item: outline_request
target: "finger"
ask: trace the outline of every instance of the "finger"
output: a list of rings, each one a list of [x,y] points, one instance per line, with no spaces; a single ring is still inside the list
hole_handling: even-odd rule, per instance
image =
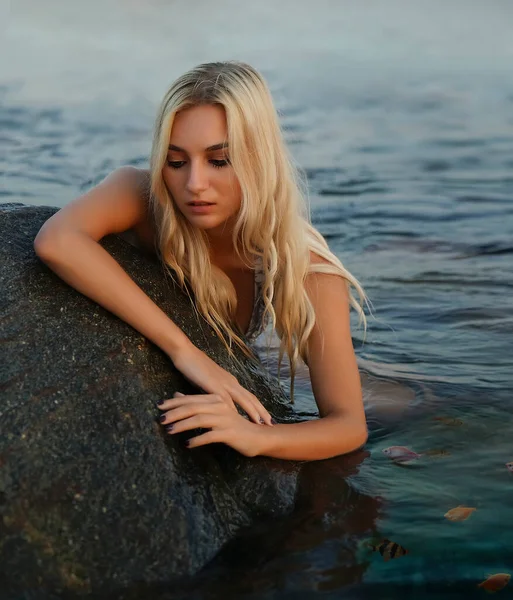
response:
[[[215,427],[219,424],[221,418],[217,415],[211,414],[200,414],[179,421],[171,424],[167,428],[167,432],[171,434],[179,433],[181,432],[199,428],[208,429]]]
[[[227,389],[223,392],[212,395],[218,398],[216,399],[221,402],[231,409],[235,411],[236,412],[238,412],[234,402],[230,393]]]
[[[264,407],[260,405],[262,410],[262,415],[257,406],[258,400],[254,401],[251,394],[241,386],[232,392],[233,396],[233,400],[237,402],[246,412],[252,421],[258,424],[267,423],[271,424],[271,417],[264,408]],[[270,416],[266,420],[266,413]]]
[[[192,437],[187,440],[186,445],[189,448],[193,448],[203,446],[211,443],[215,443],[224,442],[223,432],[218,430],[214,431],[211,431]]]
[[[260,422],[264,422],[266,424],[271,426],[273,425],[272,421],[272,417],[256,396],[244,388],[242,388],[247,395],[248,399],[253,405],[257,411],[260,418]]]
[[[169,410],[178,406],[186,404],[202,403],[207,402],[216,402],[216,396],[212,394],[199,394],[195,395],[189,395],[191,396],[183,395],[177,398],[161,400],[156,406],[161,410]]]
[[[242,407],[252,421],[258,424],[261,424],[260,415],[258,411],[252,402],[240,391],[236,391],[233,399]]]
[[[174,396],[179,396],[181,397],[186,396],[182,393],[177,391],[177,392],[174,393]]]
[[[215,404],[210,403],[206,404],[207,403],[200,404],[196,403],[194,404],[186,404],[168,411],[160,415],[160,421],[162,425],[167,425],[196,415],[205,414],[221,414],[221,411],[226,410],[228,408],[221,403]]]
[[[228,403],[232,404],[236,403],[245,411],[250,419],[256,423],[260,423],[260,417],[254,406],[243,393],[244,389],[238,384],[234,387],[227,387],[222,395],[223,400]],[[236,409],[234,405],[235,411]]]

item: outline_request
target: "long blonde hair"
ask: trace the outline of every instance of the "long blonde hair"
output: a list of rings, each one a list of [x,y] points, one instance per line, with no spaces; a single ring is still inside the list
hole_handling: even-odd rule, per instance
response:
[[[156,117],[150,163],[151,173],[151,203],[157,229],[158,243],[161,259],[174,273],[183,289],[192,288],[196,309],[212,327],[233,358],[233,342],[249,357],[255,356],[235,326],[236,293],[232,283],[222,271],[211,264],[206,233],[190,224],[177,208],[165,184],[162,173],[167,157],[170,135],[176,113],[188,107],[209,104],[221,105],[225,109],[230,160],[241,188],[241,206],[233,233],[233,244],[239,258],[245,262],[256,256],[262,257],[264,277],[263,289],[264,319],[269,319],[280,337],[279,366],[286,351],[290,362],[292,402],[294,391],[294,379],[299,358],[308,363],[307,341],[315,323],[315,312],[305,289],[307,273],[317,272],[339,275],[358,292],[361,306],[350,292],[350,302],[366,326],[366,321],[362,306],[366,298],[362,287],[330,250],[324,238],[311,224],[306,202],[306,186],[286,147],[268,86],[257,71],[245,63],[230,61],[201,64],[186,73],[174,82],[163,98]],[[326,263],[311,264],[310,251],[325,259]]]

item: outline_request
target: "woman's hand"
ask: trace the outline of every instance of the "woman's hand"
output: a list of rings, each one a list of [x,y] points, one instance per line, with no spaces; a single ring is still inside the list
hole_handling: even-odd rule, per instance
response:
[[[218,365],[209,357],[191,343],[182,347],[170,357],[177,369],[189,380],[209,394],[214,394],[236,413],[235,403],[241,407],[255,423],[265,423],[272,426],[272,419],[269,413],[255,396],[239,384],[237,378]],[[205,396],[189,396],[189,398],[196,398]]]
[[[258,455],[260,451],[262,436],[267,426],[252,423],[247,420],[216,394],[186,396],[177,391],[173,399],[165,400],[159,404],[159,408],[164,411],[160,418],[168,433],[173,434],[199,428],[211,430],[187,440],[187,447],[192,448],[201,446],[211,443],[225,443],[245,456],[252,457]]]

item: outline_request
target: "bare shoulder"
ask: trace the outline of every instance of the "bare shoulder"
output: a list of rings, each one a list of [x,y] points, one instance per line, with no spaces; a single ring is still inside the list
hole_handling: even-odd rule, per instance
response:
[[[150,195],[151,176],[149,169],[141,169],[131,166],[123,166],[115,171],[120,173],[120,176],[125,177],[128,183],[133,185],[134,191],[136,191],[142,201],[148,202]]]
[[[321,415],[336,413],[356,416],[361,422],[365,423],[362,405],[360,381],[351,335],[349,293],[347,280],[340,275],[320,271],[309,273],[304,284],[315,313],[315,323],[308,339],[308,365],[315,398]],[[330,264],[327,260],[312,252],[311,257],[311,264]]]
[[[310,265],[319,264],[329,264],[329,261],[322,257],[318,254],[312,251],[310,251]]]
[[[153,228],[150,217],[149,202],[149,172],[128,166],[119,168],[109,174],[99,183],[64,206],[45,223],[38,235],[40,246],[45,238],[45,243],[59,236],[66,235],[70,232],[82,232],[97,241],[110,234],[133,230],[146,244],[151,238]]]
[[[150,172],[146,169],[141,169],[131,166],[122,166],[117,168],[104,178],[92,191],[98,188],[106,187],[119,189],[124,195],[141,201],[149,199],[150,181]]]
[[[113,187],[119,188],[125,198],[129,198],[139,205],[141,214],[143,217],[148,213],[150,196],[151,177],[148,169],[141,169],[131,166],[124,166],[118,168],[105,178],[101,185],[108,183]]]
[[[150,196],[151,178],[150,171],[146,169],[141,169],[131,166],[124,166],[114,170],[103,182],[108,182],[112,190],[111,198],[119,195],[120,202],[125,210],[125,214],[133,214],[132,218],[125,221],[125,226],[120,227],[119,233],[130,243],[137,247],[153,252],[155,250],[156,228],[150,208]]]
[[[127,178],[131,178],[134,191],[137,196],[141,209],[139,220],[135,224],[132,229],[136,237],[137,245],[151,251],[154,251],[157,237],[156,226],[150,208],[150,199],[151,177],[150,171],[146,169],[138,169],[134,167],[124,167],[124,169],[130,170],[131,174],[127,172]]]
[[[342,355],[346,355],[352,353],[352,347],[350,325],[350,297],[347,280],[339,275],[323,272],[322,268],[318,271],[310,271],[305,280],[305,289],[315,314],[315,324],[308,340],[308,345],[310,356],[326,356],[326,352]],[[311,265],[329,265],[328,261],[315,253],[311,252]],[[313,366],[315,362],[310,358],[309,367]]]
[[[349,305],[349,292],[347,282],[342,276],[323,272],[311,272],[306,276],[305,287],[317,313],[324,309],[328,308],[328,305],[336,305],[340,310],[340,303]],[[331,265],[329,261],[313,251],[310,251],[310,266],[319,265]]]

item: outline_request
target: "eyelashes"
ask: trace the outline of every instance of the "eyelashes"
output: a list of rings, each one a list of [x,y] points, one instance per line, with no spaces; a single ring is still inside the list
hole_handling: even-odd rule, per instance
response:
[[[229,160],[218,160],[212,159],[208,162],[215,168],[222,168],[230,164]],[[171,161],[167,160],[167,165],[174,169],[179,169],[185,165],[186,161]]]

